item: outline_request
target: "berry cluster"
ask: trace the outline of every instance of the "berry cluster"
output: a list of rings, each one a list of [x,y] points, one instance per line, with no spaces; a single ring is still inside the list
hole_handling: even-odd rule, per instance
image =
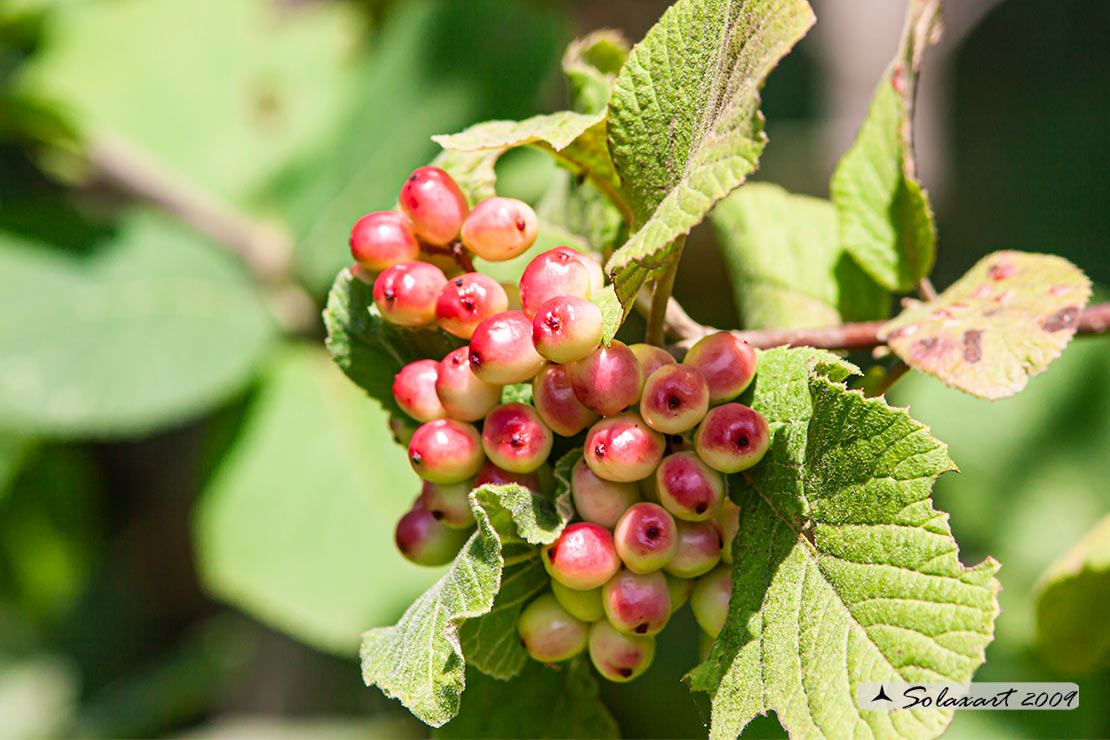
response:
[[[571,472],[571,493],[578,519],[541,553],[552,587],[522,610],[517,626],[523,646],[537,661],[561,662],[587,649],[598,672],[612,681],[628,681],[640,675],[653,661],[654,637],[687,599],[705,633],[716,635],[724,624],[730,592],[731,541],[739,528],[739,509],[727,499],[725,477],[758,464],[771,442],[763,415],[733,400],[751,384],[758,360],[750,345],[723,331],[700,339],[679,364],[665,350],[649,345],[602,344],[602,315],[588,297],[604,284],[599,262],[566,246],[545,251],[529,263],[515,292],[474,271],[447,278],[437,266],[414,259],[431,247],[464,248],[488,260],[508,259],[530,247],[536,235],[536,216],[524,202],[492,197],[468,212],[461,192],[442,169],[420,168],[407,181],[399,199],[404,213],[378,212],[361,218],[352,234],[352,252],[364,270],[383,270],[374,280],[373,299],[384,320],[411,327],[435,323],[445,331],[470,342],[439,360],[422,360],[406,365],[395,377],[392,392],[402,411],[421,424],[413,430],[399,418],[390,421],[423,485],[419,497],[397,525],[395,538],[402,555],[419,564],[440,565],[453,558],[475,525],[467,494],[480,485],[515,483],[547,496],[554,486],[548,459],[554,448],[582,443],[583,455]],[[502,402],[503,387],[531,381],[533,403]]]

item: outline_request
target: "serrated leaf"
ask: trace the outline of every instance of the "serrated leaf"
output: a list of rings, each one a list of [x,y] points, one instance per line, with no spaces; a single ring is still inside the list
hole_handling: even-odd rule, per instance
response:
[[[839,382],[851,369],[831,355],[803,348],[764,351],[749,403],[767,417],[774,438],[766,459],[748,473],[731,478],[732,496],[741,508],[741,529],[734,541],[733,589],[728,619],[707,660],[688,676],[692,688],[713,693],[711,738],[734,738],[754,716],[773,710],[792,737],[936,737],[946,728],[952,713],[934,710],[895,713],[857,710],[854,692],[859,683],[886,681],[968,681],[983,659],[997,613],[997,563],[989,559],[970,569],[962,565],[944,513],[933,510],[929,494],[937,475],[955,469],[944,447],[903,410],[849,391]]]
[[[495,167],[497,160],[504,152],[505,148],[468,151],[460,151],[444,150],[432,160],[431,164],[447,171],[463,191],[472,207],[479,202],[495,195],[496,172]]]
[[[564,53],[562,66],[570,88],[570,96],[573,110],[585,113],[599,113],[607,107],[616,77],[627,58],[631,44],[620,31],[612,29],[598,29],[571,42]]]
[[[647,278],[668,266],[674,255],[673,243],[700,222],[715,203],[741,185],[755,168],[766,141],[759,106],[759,89],[769,72],[815,21],[805,0],[681,0],[670,7],[642,41],[634,47],[615,84],[609,111],[610,149],[638,231],[610,258],[607,268],[626,313]]]
[[[792,194],[777,185],[750,182],[719,203],[711,216],[728,269],[736,303],[745,328],[754,329],[812,327],[887,317],[890,295],[863,272],[839,242],[835,207],[827,200]]]
[[[1090,281],[1078,268],[1059,256],[1003,251],[989,254],[933,301],[913,305],[880,329],[879,336],[911,367],[933,375],[947,384],[977,396],[994,399],[1010,396],[1024,388],[1030,376],[1043,371],[1062,351],[1074,335],[1078,318],[1091,293]]]
[[[459,620],[480,617],[491,612],[504,577],[508,564],[523,566],[530,560],[539,560],[539,548],[523,548],[519,543],[538,545],[555,541],[570,517],[570,508],[558,505],[518,485],[484,486],[471,492],[470,498],[478,528],[461,550],[447,573],[410,606],[395,626],[372,629],[364,635],[360,653],[364,680],[369,685],[375,685],[389,697],[397,699],[422,721],[434,727],[442,726],[457,714],[461,694],[465,686],[465,662],[459,635]],[[503,539],[511,545],[503,550]]]
[[[348,377],[393,414],[403,414],[392,395],[393,376],[407,364],[418,359],[441,359],[460,344],[458,340],[434,328],[409,329],[384,321],[373,305],[372,286],[352,275],[349,269],[344,269],[337,277],[329,296],[323,318],[328,332],[327,347],[333,359]]]
[[[1078,542],[1046,570],[1034,588],[1037,618],[1037,640],[1041,653],[1059,670],[1069,676],[1087,675],[1110,664],[1110,627],[1105,616],[1110,612],[1110,514],[1102,519]]]
[[[935,228],[927,196],[916,178],[912,132],[914,96],[917,72],[925,49],[940,38],[941,24],[939,0],[910,0],[899,50],[879,83],[855,142],[837,165],[830,184],[832,199],[837,207],[841,242],[867,272],[889,290],[906,291],[931,270],[935,255]]]

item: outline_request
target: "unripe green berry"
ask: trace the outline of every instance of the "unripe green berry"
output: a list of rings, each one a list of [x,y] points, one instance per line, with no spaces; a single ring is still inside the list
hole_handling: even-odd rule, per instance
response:
[[[563,585],[552,577],[551,582],[551,590],[556,599],[565,610],[576,618],[591,623],[606,617],[602,601],[602,588],[597,588],[586,590],[574,590]]]
[[[731,594],[731,569],[727,566],[721,566],[696,580],[690,599],[691,607],[698,623],[705,632],[716,638],[726,622]]]
[[[543,594],[529,604],[521,611],[517,624],[517,630],[526,649],[533,658],[542,662],[548,663],[566,660],[583,651],[587,644],[588,625],[567,612],[551,594]]]
[[[471,527],[475,522],[468,495],[474,486],[472,480],[454,484],[437,484],[424,480],[419,501],[434,518],[450,528],[463,529]]]

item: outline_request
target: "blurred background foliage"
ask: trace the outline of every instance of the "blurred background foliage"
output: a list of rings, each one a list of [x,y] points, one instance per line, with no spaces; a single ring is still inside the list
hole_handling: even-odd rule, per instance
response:
[[[0,733],[13,736],[424,737],[428,731],[359,680],[355,651],[360,630],[392,621],[438,573],[409,566],[392,551],[392,524],[418,490],[416,480],[386,431],[385,418],[325,357],[318,308],[333,276],[347,262],[346,231],[362,212],[392,206],[404,175],[437,152],[429,138],[488,118],[513,118],[566,107],[558,60],[571,37],[611,25],[638,39],[667,5],[661,0],[555,1],[0,0]],[[949,34],[926,70],[919,113],[922,170],[934,198],[940,235],[936,283],[944,286],[989,251],[1005,248],[1062,253],[1088,272],[1105,298],[1110,279],[1108,98],[1099,73],[1110,63],[1110,7],[1098,0],[981,0],[953,5]],[[1002,561],[1002,612],[982,680],[1080,680],[1082,705],[1069,713],[959,712],[951,737],[1110,736],[1110,673],[1076,677],[1061,671],[1037,648],[1033,583],[1110,508],[1110,355],[1104,340],[1080,340],[1018,397],[991,404],[912,374],[890,394],[948,443],[963,473],[943,476],[936,489],[937,507],[949,512],[967,564],[990,554]],[[758,179],[825,196],[832,165],[847,146],[895,41],[902,10],[898,3],[814,2],[820,24],[772,76],[764,93],[770,143]],[[694,621],[683,611],[644,680],[602,689],[626,736],[699,737],[708,712],[678,681],[697,655]],[[676,294],[696,318],[722,326],[742,327],[711,230],[701,226],[689,240]],[[551,164],[522,151],[500,163],[499,189],[535,201],[553,176]],[[776,721],[756,722],[745,736],[780,735]]]

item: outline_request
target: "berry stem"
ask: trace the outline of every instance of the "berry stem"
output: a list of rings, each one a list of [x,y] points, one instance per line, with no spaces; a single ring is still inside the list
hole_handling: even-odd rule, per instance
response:
[[[671,295],[678,266],[683,251],[685,236],[681,236],[672,243],[673,254],[662,274],[656,280],[652,295],[645,340],[647,344],[662,346],[666,327],[666,316],[671,300]]]

